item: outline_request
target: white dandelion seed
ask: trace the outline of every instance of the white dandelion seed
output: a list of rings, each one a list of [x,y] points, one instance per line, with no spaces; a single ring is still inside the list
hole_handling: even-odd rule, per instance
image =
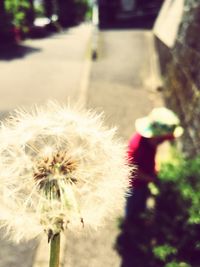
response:
[[[45,231],[49,235],[55,235],[67,227],[73,229],[79,228],[84,224],[95,228],[104,222],[105,218],[115,213],[118,207],[122,205],[127,188],[130,169],[127,165],[125,147],[115,136],[115,129],[109,130],[103,126],[102,117],[90,111],[73,109],[69,106],[62,106],[52,102],[40,107],[35,106],[31,111],[18,110],[1,125],[0,136],[0,226],[5,227],[12,239],[18,241],[22,239],[28,240],[36,237]]]

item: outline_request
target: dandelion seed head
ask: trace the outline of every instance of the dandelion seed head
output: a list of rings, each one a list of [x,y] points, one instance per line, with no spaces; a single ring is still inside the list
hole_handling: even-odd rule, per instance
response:
[[[44,185],[49,183],[51,181],[56,181],[60,179],[64,180],[68,183],[72,183],[76,181],[76,178],[74,178],[71,175],[76,168],[77,163],[68,157],[67,152],[63,151],[61,151],[55,153],[51,155],[46,156],[38,161],[36,164],[35,170],[33,175],[40,188],[43,188]]]
[[[22,239],[28,240],[36,237],[44,232],[49,236],[60,232],[67,228],[74,230],[80,229],[84,226],[95,228],[102,224],[106,218],[113,216],[118,209],[122,207],[128,186],[128,179],[131,169],[127,164],[126,155],[126,146],[115,137],[115,129],[107,129],[103,123],[102,115],[98,115],[91,111],[83,110],[51,102],[43,106],[36,106],[30,111],[18,109],[1,125],[0,134],[1,141],[0,150],[0,226],[5,226],[10,237],[18,241]]]

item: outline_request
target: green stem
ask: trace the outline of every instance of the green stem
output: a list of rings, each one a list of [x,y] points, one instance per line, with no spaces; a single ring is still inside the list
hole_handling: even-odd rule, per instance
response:
[[[56,234],[56,236],[55,234],[51,240],[50,247],[50,258],[49,267],[59,267],[60,250],[60,234]]]

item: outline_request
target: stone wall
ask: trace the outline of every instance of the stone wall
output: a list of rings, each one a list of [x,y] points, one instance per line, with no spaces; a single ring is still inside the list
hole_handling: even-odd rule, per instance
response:
[[[155,42],[159,57],[161,73],[163,80],[162,93],[167,106],[177,113],[185,130],[184,134],[182,138],[183,150],[188,156],[193,157],[200,154],[200,0],[185,0],[184,5],[184,11],[174,45],[170,48],[165,45],[160,39],[155,36]]]

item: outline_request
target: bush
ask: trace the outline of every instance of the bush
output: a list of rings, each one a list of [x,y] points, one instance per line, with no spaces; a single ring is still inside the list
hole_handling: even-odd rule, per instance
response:
[[[85,20],[91,19],[91,7],[88,2],[87,0],[77,0],[75,1],[76,11],[76,19],[77,23],[79,23]]]
[[[159,184],[158,186],[159,192],[155,197],[155,205],[153,209],[147,209],[142,215],[139,220],[132,228],[127,239],[127,233],[123,232],[123,228],[118,240],[123,246],[118,246],[118,250],[122,256],[125,252],[131,243],[133,253],[137,252],[135,257],[141,257],[137,266],[160,267],[200,267],[200,261],[200,194],[200,157],[191,160],[182,158],[176,155],[172,161],[162,164],[159,174]],[[123,236],[126,241],[121,243]]]

